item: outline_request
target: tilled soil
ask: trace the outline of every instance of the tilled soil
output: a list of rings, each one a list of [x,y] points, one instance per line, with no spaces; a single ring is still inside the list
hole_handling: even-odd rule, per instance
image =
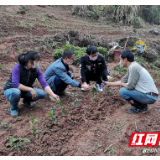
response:
[[[37,24],[43,18],[41,13],[45,14],[52,10],[54,13],[63,24],[67,23],[68,29],[69,30],[75,25],[95,25],[95,24],[73,17],[70,13],[68,9],[61,7],[52,7],[48,6],[44,8],[36,6],[30,6],[30,14],[28,19],[23,17],[10,16],[5,11],[5,7],[1,8],[4,14],[0,14],[2,34],[0,45],[0,61],[1,65],[0,74],[0,155],[18,156],[43,155],[49,156],[53,155],[57,156],[68,155],[80,156],[85,155],[100,155],[104,156],[113,155],[160,155],[159,153],[149,153],[143,154],[142,151],[145,148],[137,147],[128,147],[129,142],[132,132],[159,132],[160,128],[159,119],[160,121],[160,101],[159,97],[155,104],[149,106],[149,111],[145,113],[135,114],[129,114],[127,110],[131,107],[126,101],[122,99],[119,93],[119,87],[105,88],[103,93],[97,93],[94,89],[90,92],[81,92],[80,88],[75,88],[70,86],[66,89],[73,94],[61,97],[62,105],[50,101],[49,97],[34,103],[35,105],[34,109],[29,109],[25,108],[21,100],[19,103],[19,118],[12,118],[10,114],[10,102],[4,97],[3,88],[6,82],[9,77],[13,67],[17,61],[17,57],[21,50],[26,51],[29,49],[35,50],[35,45],[31,41],[42,36],[47,36],[58,33],[62,25],[58,26],[57,30],[48,31],[45,27]],[[42,58],[40,68],[44,73],[46,69],[54,60],[51,53],[46,51],[42,46],[39,50]],[[31,142],[26,142],[24,147],[23,143],[19,141],[20,150],[18,151],[9,145],[10,141],[6,138],[8,137],[17,138],[21,137],[29,139]],[[30,116],[40,119],[35,124],[37,128],[38,135],[31,134],[30,122]],[[75,73],[75,79],[80,82],[79,71],[78,66],[72,66]],[[57,122],[54,124],[47,113],[50,109],[54,111],[54,115]],[[115,31],[111,31],[109,35],[111,39],[115,36],[121,36],[124,34],[118,35],[119,29]],[[157,78],[156,84],[159,90],[160,88],[160,83],[156,74],[150,70],[151,75],[156,79]],[[110,72],[118,63],[107,63],[107,66]],[[98,34],[107,38],[103,31],[97,32],[96,27],[93,31],[94,35]],[[116,80],[120,80],[124,73],[112,75]],[[34,87],[42,88],[39,83],[36,81]],[[104,152],[110,145],[114,146],[109,151]],[[20,22],[25,20],[26,26],[20,25]],[[33,27],[29,27],[27,23],[33,23]],[[58,21],[56,19],[51,21],[52,23]],[[33,7],[37,8],[33,12]],[[89,31],[86,26],[85,31]]]

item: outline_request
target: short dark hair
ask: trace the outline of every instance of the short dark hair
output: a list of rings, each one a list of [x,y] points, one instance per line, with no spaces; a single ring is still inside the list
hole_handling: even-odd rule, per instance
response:
[[[30,59],[31,60],[33,61],[37,59],[40,60],[40,54],[38,52],[34,51],[29,51],[26,53],[22,53],[18,56],[18,60],[21,65],[26,65]]]
[[[86,51],[87,54],[89,55],[97,53],[98,51],[96,46],[89,46]]]
[[[126,59],[130,62],[133,62],[134,60],[134,54],[129,50],[124,50],[120,52],[121,58],[123,59],[128,58]]]
[[[75,54],[74,51],[70,50],[65,50],[62,56],[62,59],[65,59],[67,56],[67,58],[71,58],[72,55]]]

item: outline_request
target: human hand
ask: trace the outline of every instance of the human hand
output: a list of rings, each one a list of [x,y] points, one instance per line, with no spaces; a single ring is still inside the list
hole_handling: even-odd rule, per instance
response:
[[[109,82],[113,82],[114,80],[114,78],[110,76],[107,76]]]
[[[58,101],[60,99],[58,95],[54,94],[52,97]]]
[[[106,87],[110,86],[110,82],[103,81],[101,85],[103,86],[101,87]]]
[[[83,88],[87,91],[89,91],[92,87],[87,85],[85,82],[84,84],[82,84],[81,88]]]
[[[32,88],[30,92],[32,95],[32,99],[36,99],[38,96],[35,90]]]

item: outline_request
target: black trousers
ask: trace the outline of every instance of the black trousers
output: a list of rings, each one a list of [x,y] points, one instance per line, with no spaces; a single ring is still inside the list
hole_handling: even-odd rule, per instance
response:
[[[67,84],[62,80],[61,79],[58,75],[57,78],[56,76],[54,82],[56,89],[57,90],[53,92],[58,95],[62,92],[67,88],[68,84]],[[74,78],[74,74],[70,75],[69,76],[73,79]]]
[[[101,85],[101,84],[103,80],[105,81],[109,80],[107,78],[107,72],[105,70],[101,73],[95,73],[91,72],[88,70],[85,71],[86,83],[89,84],[90,84],[90,81],[95,81],[96,83]]]

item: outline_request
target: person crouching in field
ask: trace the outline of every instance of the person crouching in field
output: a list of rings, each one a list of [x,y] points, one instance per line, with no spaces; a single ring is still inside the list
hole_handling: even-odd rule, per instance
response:
[[[35,106],[34,105],[30,103],[46,97],[46,93],[48,94],[57,100],[59,99],[59,97],[53,93],[49,86],[44,79],[42,71],[37,67],[39,66],[40,54],[37,52],[33,51],[29,51],[26,53],[21,53],[18,57],[18,59],[19,63],[14,66],[10,77],[4,87],[4,94],[6,98],[10,100],[11,108],[10,107],[11,115],[14,116],[18,115],[18,103],[21,97],[22,99],[23,97],[23,102],[27,108],[32,108]],[[44,91],[41,89],[35,88],[32,86],[36,79],[37,78],[40,83],[42,87],[45,91]]]
[[[73,62],[75,55],[75,53],[71,50],[65,50],[61,58],[60,58],[51,64],[47,69],[44,74],[44,77],[47,82],[50,86],[53,92],[59,95],[63,95],[70,94],[70,93],[65,91],[68,85],[72,85],[71,86],[80,88],[82,87],[86,89],[86,90],[90,90],[90,87],[87,85],[82,85],[77,81],[73,79],[74,77],[74,73],[71,73],[70,68],[70,66]],[[54,101],[54,99],[50,97],[51,100]]]
[[[134,56],[132,52],[128,50],[123,50],[125,51],[120,52],[120,67],[125,67],[127,68],[127,72],[125,76],[123,77],[121,81],[113,82],[106,82],[106,85],[104,86],[122,86],[122,87],[119,92],[122,97],[123,98],[128,101],[131,105],[135,107],[134,109],[129,109],[129,112],[132,113],[137,113],[145,111],[147,111],[147,104],[151,104],[155,103],[158,97],[159,93],[151,76],[148,71],[139,64],[138,63],[134,61]]]
[[[106,66],[105,60],[103,56],[99,54],[98,53],[96,46],[91,46],[86,49],[87,54],[85,56],[81,57],[80,68],[79,66],[80,76],[82,83],[89,86],[90,85],[90,81],[94,81],[97,83],[93,86],[100,92],[103,92],[103,89],[101,87],[102,80],[108,81],[106,80],[110,79],[114,79],[111,77],[110,76]],[[87,91],[83,88],[80,90],[85,91]]]

